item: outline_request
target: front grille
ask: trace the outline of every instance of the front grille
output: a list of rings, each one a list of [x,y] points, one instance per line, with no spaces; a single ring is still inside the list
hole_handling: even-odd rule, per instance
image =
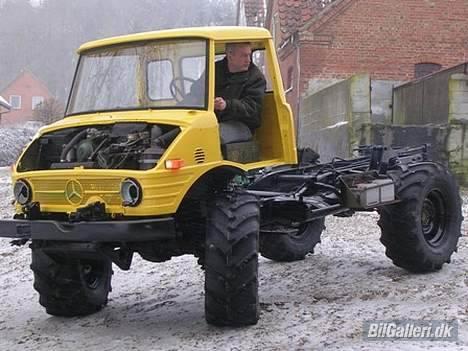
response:
[[[82,193],[82,198],[79,202],[80,205],[86,203],[91,196],[99,196],[109,205],[121,205],[120,188],[120,179],[111,178],[101,179],[81,179],[77,178],[69,179],[60,179],[48,178],[46,179],[30,179],[34,190],[34,201],[44,204],[52,205],[69,204],[66,195],[67,184],[72,180],[77,182],[81,185]]]

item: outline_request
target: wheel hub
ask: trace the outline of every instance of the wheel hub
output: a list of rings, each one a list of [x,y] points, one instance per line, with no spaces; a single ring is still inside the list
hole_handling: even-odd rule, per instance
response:
[[[423,203],[421,215],[421,224],[425,240],[432,246],[437,246],[442,240],[444,236],[446,223],[446,206],[444,200],[439,192],[434,191],[429,193]]]
[[[88,288],[92,289],[96,289],[99,285],[100,281],[99,271],[90,263],[83,263],[81,266],[81,273],[82,277]]]

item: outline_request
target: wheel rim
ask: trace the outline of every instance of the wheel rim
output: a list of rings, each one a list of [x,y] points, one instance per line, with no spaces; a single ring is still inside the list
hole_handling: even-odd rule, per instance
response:
[[[83,281],[89,289],[96,289],[100,284],[102,277],[103,271],[103,267],[99,263],[90,261],[82,261],[80,265],[80,274]]]
[[[440,192],[436,191],[433,191],[428,194],[423,203],[421,217],[422,232],[427,243],[432,246],[438,246],[443,240],[446,229],[446,220],[447,210],[445,201]]]

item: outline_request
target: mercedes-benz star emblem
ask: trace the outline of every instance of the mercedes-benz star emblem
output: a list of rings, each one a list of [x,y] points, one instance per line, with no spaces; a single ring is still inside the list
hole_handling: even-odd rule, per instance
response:
[[[83,199],[83,189],[81,184],[76,180],[71,180],[67,182],[65,189],[65,196],[69,203],[73,205],[77,205],[80,204]]]

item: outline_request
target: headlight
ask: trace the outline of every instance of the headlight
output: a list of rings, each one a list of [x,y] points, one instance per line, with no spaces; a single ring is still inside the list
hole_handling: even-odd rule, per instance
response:
[[[30,202],[32,197],[32,193],[30,185],[25,181],[23,180],[19,180],[15,183],[14,188],[14,195],[15,199],[19,204],[24,205]]]
[[[141,186],[135,180],[128,178],[123,181],[121,185],[120,193],[123,201],[122,206],[128,206],[132,207],[137,206],[140,202],[142,197],[142,193]]]

